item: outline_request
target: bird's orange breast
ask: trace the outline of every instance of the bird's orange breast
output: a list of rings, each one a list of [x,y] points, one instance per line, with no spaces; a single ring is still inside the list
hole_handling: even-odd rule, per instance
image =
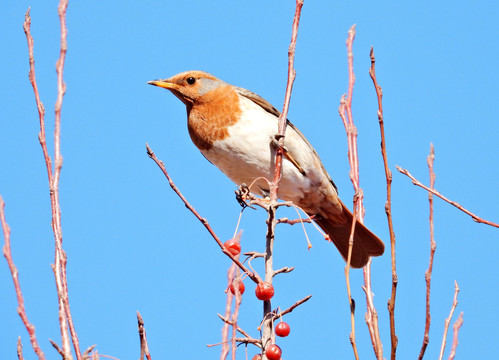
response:
[[[228,127],[236,123],[241,115],[241,110],[239,104],[239,94],[229,85],[219,87],[205,94],[196,101],[188,112],[188,128],[191,139],[198,149],[203,150],[209,150],[215,141],[222,140],[229,135]]]

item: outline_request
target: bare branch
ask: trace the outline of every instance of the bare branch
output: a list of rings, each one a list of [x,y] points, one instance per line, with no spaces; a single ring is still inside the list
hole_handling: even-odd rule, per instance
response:
[[[288,273],[294,270],[294,267],[284,267],[282,268],[274,271],[273,277],[274,276],[275,276],[282,273]]]
[[[278,132],[276,139],[279,145],[276,150],[273,181],[270,184],[270,202],[268,210],[265,261],[265,281],[271,284],[274,276],[273,263],[273,248],[275,232],[275,228],[277,221],[275,214],[277,207],[277,197],[282,168],[282,160],[285,137],[284,139],[287,123],[287,117],[292,89],[296,74],[294,67],[294,60],[298,30],[303,0],[296,0],[296,5],[292,28],[292,34],[288,52],[288,76],[283,110],[278,121]],[[274,339],[275,336],[272,330],[272,321],[268,317],[271,311],[271,300],[265,300],[263,306],[262,345],[264,350],[269,345],[275,342]],[[267,359],[264,353],[263,360]]]
[[[304,298],[296,302],[288,308],[283,311],[278,313],[276,312],[275,311],[272,317],[272,321],[273,321],[280,318],[289,313],[290,313],[296,308],[309,300],[312,296],[313,295],[309,295]]]
[[[229,330],[229,323],[225,322],[222,328],[222,349],[221,353],[220,360],[225,360],[230,350],[229,343],[228,345],[229,338],[228,334]],[[227,295],[225,311],[225,318],[229,318],[231,313],[232,301],[234,296],[231,291],[227,291]],[[233,261],[227,273],[227,282],[228,280],[227,287],[229,288],[234,278],[237,266]]]
[[[347,134],[348,150],[348,155],[350,167],[350,176],[355,192],[353,204],[354,206],[352,226],[349,241],[349,250],[347,258],[347,263],[345,267],[345,277],[347,284],[347,291],[351,314],[351,328],[350,339],[356,360],[358,358],[358,353],[355,341],[355,319],[354,315],[355,303],[351,296],[350,281],[349,275],[350,271],[350,264],[354,238],[355,225],[357,221],[363,222],[364,211],[363,202],[363,193],[360,187],[359,174],[359,164],[357,146],[357,129],[353,123],[352,106],[353,91],[355,80],[355,76],[353,68],[353,43],[355,36],[355,25],[353,25],[348,32],[348,37],[346,42],[348,59],[348,71],[349,75],[348,90],[347,94],[342,97],[340,102],[339,113],[344,125]],[[371,261],[370,259],[364,268],[364,290],[366,294],[367,311],[366,316],[366,321],[370,334],[374,351],[378,360],[383,358],[381,341],[379,335],[378,318],[376,310],[374,306],[373,295],[371,289],[371,276],[370,271]]]
[[[242,300],[242,295],[239,285],[241,281],[241,277],[239,269],[235,267],[234,262],[232,265],[236,273],[236,277],[233,281],[233,285],[235,294],[234,299],[235,297],[235,304],[231,319],[232,325],[232,340],[231,338],[232,346],[232,360],[236,360],[236,353],[237,345],[236,341],[237,331],[237,323],[240,307]],[[240,253],[237,257],[239,258]]]
[[[455,288],[453,301],[449,316],[445,321],[444,332],[443,337],[440,354],[439,356],[439,360],[442,360],[446,344],[446,340],[449,326],[451,320],[458,303],[457,298],[459,292],[459,288],[456,280],[455,283]]]
[[[453,327],[453,341],[451,350],[448,360],[453,360],[455,356],[458,343],[458,336],[459,330],[463,323],[463,313],[461,312],[458,318],[454,324]]]
[[[340,102],[339,113],[345,127],[347,133],[348,151],[348,155],[350,167],[350,177],[357,194],[358,187],[357,174],[358,166],[355,162],[357,158],[353,156],[356,149],[353,142],[356,137],[356,128],[354,127],[351,115],[351,102],[353,94],[353,88],[355,80],[355,76],[353,70],[353,52],[352,48],[355,35],[355,25],[353,25],[348,32],[348,37],[346,42],[347,48],[349,80],[348,91],[348,101],[345,94],[343,95]],[[362,207],[362,202],[361,197],[357,198],[355,196],[352,227],[349,239],[349,246],[347,259],[345,269],[344,268],[347,289],[347,293],[350,309],[351,331],[349,337],[356,360],[359,360],[358,349],[357,350],[355,331],[355,302],[351,295],[350,276],[350,265],[353,246],[355,227],[358,213]]]
[[[419,360],[423,358],[426,348],[429,342],[429,333],[431,320],[430,309],[430,301],[431,279],[433,265],[434,255],[436,248],[436,244],[434,238],[433,208],[433,195],[430,191],[428,195],[429,199],[430,213],[429,217],[430,233],[430,256],[428,269],[425,273],[426,289],[426,315],[424,337],[423,342],[418,359]],[[434,159],[435,157],[433,144],[431,144],[430,153],[427,159],[429,169],[430,183],[430,189],[434,189],[435,178],[435,174],[433,170]]]
[[[396,351],[398,343],[398,338],[395,329],[395,307],[396,291],[398,282],[398,278],[396,270],[396,255],[395,248],[396,240],[393,225],[391,206],[391,195],[392,173],[388,165],[384,126],[383,108],[382,99],[382,90],[377,81],[375,69],[375,57],[373,48],[372,46],[370,51],[371,65],[369,72],[375,88],[378,102],[378,119],[380,128],[381,142],[381,151],[384,165],[387,188],[387,200],[385,204],[385,210],[387,218],[390,236],[391,259],[392,281],[391,296],[388,302],[388,308],[390,320],[391,352],[391,360],[395,360],[396,356]]]
[[[219,314],[217,314],[220,318],[223,321],[227,324],[233,326],[234,324],[233,322],[226,317],[223,316]],[[235,326],[237,327],[237,331],[241,333],[243,335],[248,338],[252,338],[251,337],[247,332],[240,328],[241,327]],[[228,339],[227,341],[229,341]]]
[[[58,345],[57,343],[50,339],[49,340],[49,341],[51,344],[62,357],[65,360],[66,360],[65,355],[63,351]]]
[[[23,26],[24,31],[26,35],[28,47],[29,57],[29,64],[30,68],[29,73],[29,79],[31,84],[33,88],[34,94],[39,116],[40,126],[39,140],[41,145],[46,165],[48,177],[50,183],[52,176],[52,162],[47,149],[46,141],[44,120],[45,110],[44,106],[40,98],[36,80],[35,68],[34,49],[34,41],[31,35],[30,30],[31,22],[30,11],[29,7],[25,15],[25,20]]]
[[[303,6],[303,0],[296,0],[296,6],[292,29],[292,36],[288,51],[288,76],[283,109],[280,115],[278,125],[278,136],[277,140],[279,145],[276,152],[274,178],[271,184],[270,193],[270,197],[271,203],[277,203],[277,195],[279,183],[281,176],[282,157],[283,153],[285,132],[287,125],[287,118],[293,85],[296,76],[296,72],[294,68],[294,59],[299,26],[302,6]]]
[[[216,242],[219,246],[224,254],[228,256],[234,263],[256,283],[262,282],[260,278],[256,273],[252,272],[248,269],[229,251],[225,249],[221,240],[216,234],[209,223],[207,219],[203,218],[191,204],[187,200],[180,191],[175,184],[167,171],[163,162],[158,159],[148,144],[146,144],[147,154],[158,166],[160,168],[167,179],[172,189],[179,197],[183,201],[185,205],[193,214],[205,227]]]
[[[309,218],[305,219],[298,218],[300,219],[289,219],[285,217],[283,218],[281,218],[277,219],[277,224],[281,224],[281,223],[285,224],[294,225],[300,223],[311,223],[312,221],[313,220]]]
[[[21,339],[20,335],[18,338],[17,345],[17,350],[18,360],[24,360],[23,353],[23,348],[21,340]]]
[[[53,221],[54,233],[56,240],[56,249],[58,249],[60,260],[59,268],[57,265],[57,252],[56,255],[56,268],[53,272],[59,272],[61,277],[62,291],[62,301],[66,318],[69,328],[76,356],[78,360],[82,360],[78,337],[73,322],[69,302],[69,297],[67,285],[66,268],[67,258],[65,253],[62,248],[62,233],[61,216],[59,196],[59,182],[63,159],[60,151],[61,117],[62,102],[66,91],[66,85],[63,79],[63,75],[65,60],[67,49],[67,37],[66,12],[68,4],[68,0],[60,0],[58,8],[58,12],[60,20],[61,34],[60,55],[56,64],[57,82],[58,93],[55,108],[54,150],[55,169],[54,167],[54,176],[52,180],[53,198]],[[63,348],[66,354],[70,354],[69,349],[69,344],[63,339]]]
[[[143,319],[139,311],[137,311],[138,329],[139,336],[140,340],[141,349],[140,354],[140,360],[144,360],[144,354],[148,360],[151,360],[151,356],[149,350],[146,336],[146,332]]]
[[[97,345],[92,345],[89,347],[83,352],[82,356],[84,360],[85,360],[89,359],[91,355],[89,354],[92,353],[96,346]]]
[[[484,224],[499,228],[499,224],[483,219],[471,212],[466,209],[458,203],[447,198],[436,190],[428,187],[419,182],[415,177],[411,175],[409,171],[398,166],[396,166],[397,170],[411,179],[413,184],[422,188],[428,191],[450,204],[454,206],[471,217],[475,222]]]
[[[249,257],[252,258],[261,258],[259,257],[263,258],[265,255],[264,253],[254,252],[256,251],[252,251],[248,252],[245,252],[244,255]]]
[[[24,304],[24,300],[20,284],[17,267],[15,265],[12,257],[10,239],[10,229],[6,221],[5,214],[5,204],[2,197],[0,195],[0,221],[2,226],[5,242],[3,248],[3,254],[7,261],[14,284],[18,304],[17,311],[22,321],[28,332],[33,350],[34,350],[40,360],[45,360],[45,356],[38,343],[35,331],[35,326],[29,322]],[[21,358],[22,356],[22,346],[19,337],[18,344],[18,351],[21,350]]]
[[[252,338],[235,338],[236,343],[252,344],[256,345],[256,346],[261,348],[261,340]],[[207,344],[207,347],[213,347],[217,346],[222,345],[225,343],[223,342],[219,342],[221,343],[211,344]]]
[[[55,168],[52,170],[52,161],[49,155],[46,143],[45,124],[44,120],[45,110],[40,98],[36,81],[34,59],[34,43],[30,31],[31,20],[28,9],[23,27],[26,34],[28,45],[30,71],[29,76],[34,92],[39,115],[40,129],[39,138],[46,165],[49,183],[52,214],[52,226],[55,242],[55,259],[53,267],[59,302],[59,319],[61,330],[62,348],[66,359],[72,359],[68,330],[68,324],[77,358],[81,360],[81,354],[77,335],[73,323],[69,305],[66,272],[67,257],[62,248],[62,236],[61,217],[59,197],[59,181],[63,161],[60,150],[61,111],[63,98],[66,88],[63,79],[63,74],[67,45],[66,9],[68,4],[68,0],[60,0],[58,10],[61,27],[61,38],[60,55],[56,65],[58,93],[55,106],[54,143],[54,150]]]

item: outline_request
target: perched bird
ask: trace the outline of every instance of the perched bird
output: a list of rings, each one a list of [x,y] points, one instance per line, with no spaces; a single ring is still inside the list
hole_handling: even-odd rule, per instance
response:
[[[269,186],[267,180],[273,180],[276,147],[274,138],[278,131],[278,119],[280,112],[264,99],[256,94],[245,89],[228,84],[208,73],[200,71],[187,71],[166,79],[150,81],[149,84],[168,89],[186,105],[188,130],[193,143],[210,162],[216,166],[237,185],[246,184],[253,193],[264,197],[269,195]],[[353,215],[339,199],[336,186],[326,171],[317,153],[301,132],[288,121],[284,141],[282,175],[278,190],[278,197],[283,200],[292,202],[306,212],[330,237],[343,257],[347,259],[349,238]],[[384,243],[363,225],[357,222],[355,230],[351,266],[358,268],[363,267],[371,256],[381,256],[384,251]]]

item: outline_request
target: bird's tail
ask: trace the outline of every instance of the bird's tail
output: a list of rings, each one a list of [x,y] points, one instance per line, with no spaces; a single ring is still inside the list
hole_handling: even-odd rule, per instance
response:
[[[379,256],[383,254],[384,250],[384,243],[360,222],[356,222],[351,260],[351,267],[356,268],[360,268],[367,264],[370,256]],[[313,220],[328,234],[344,259],[347,260],[349,244],[349,240],[353,218],[352,214],[344,204],[342,204],[344,213],[347,220],[339,225],[336,221],[331,221],[326,218],[320,217]]]

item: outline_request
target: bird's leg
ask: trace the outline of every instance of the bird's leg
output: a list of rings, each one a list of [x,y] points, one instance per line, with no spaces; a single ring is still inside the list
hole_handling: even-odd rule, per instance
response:
[[[277,134],[271,139],[271,143],[274,147],[278,148],[282,148],[283,154],[297,169],[302,175],[306,175],[306,173],[296,160],[287,149],[285,146],[280,144],[279,140],[285,136]]]

